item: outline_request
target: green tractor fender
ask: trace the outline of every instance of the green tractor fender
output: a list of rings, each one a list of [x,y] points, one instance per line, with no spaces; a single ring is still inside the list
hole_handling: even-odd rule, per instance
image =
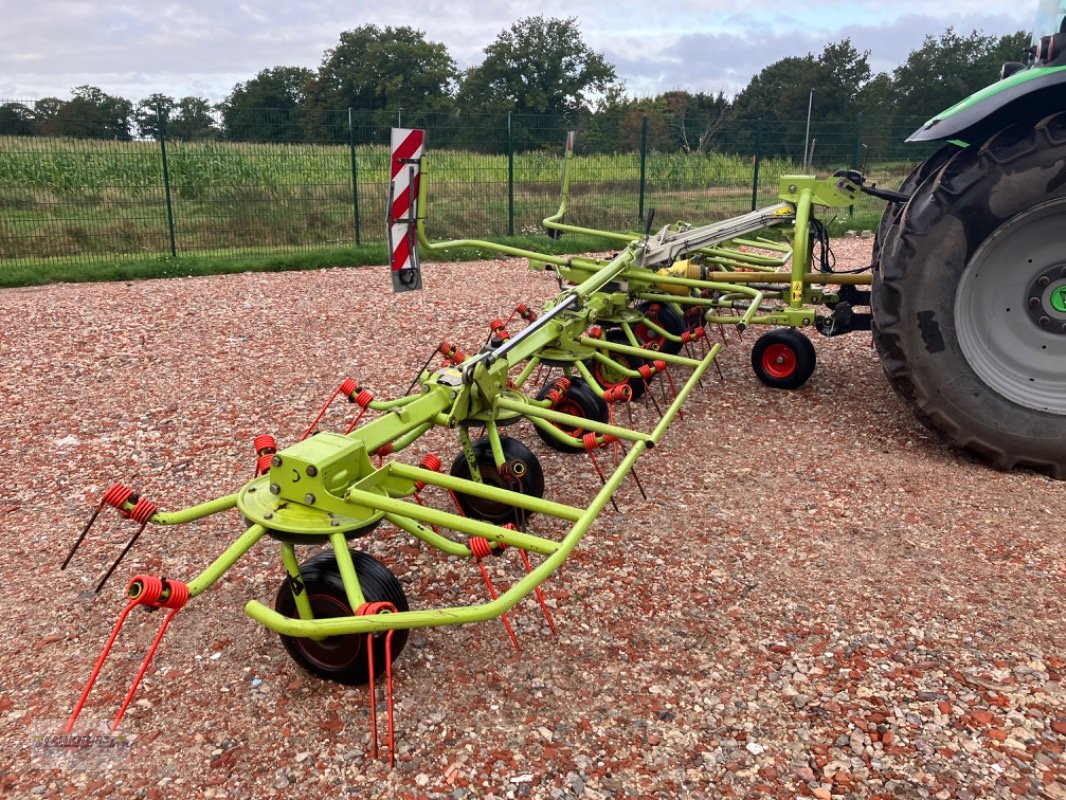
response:
[[[908,138],[907,142],[955,141],[969,145],[982,141],[990,134],[1015,122],[1027,119],[1039,119],[1066,106],[1066,63],[1050,66],[1037,66],[1022,70],[982,89],[930,119]]]

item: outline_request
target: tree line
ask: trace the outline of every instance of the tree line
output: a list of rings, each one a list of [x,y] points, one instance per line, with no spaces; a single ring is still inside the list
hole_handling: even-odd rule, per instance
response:
[[[815,120],[851,124],[860,112],[878,116],[931,116],[994,80],[1002,62],[1021,58],[1029,43],[1025,31],[997,37],[976,31],[964,36],[949,28],[938,36],[929,35],[892,73],[872,73],[868,51],[859,52],[848,38],[827,44],[821,53],[785,57],[763,68],[734,98],[678,88],[652,97],[628,97],[613,65],[584,42],[576,20],[532,16],[517,21],[487,46],[482,63],[461,72],[445,46],[413,28],[366,25],[342,33],[336,46],[326,51],[317,70],[291,66],[272,66],[236,86],[217,106],[202,97],[153,94],[135,103],[92,86],[76,87],[69,100],[47,97],[30,104],[11,102],[0,105],[0,135],[60,136],[128,141],[136,138],[276,142],[347,142],[354,136],[347,108],[358,111],[358,141],[380,141],[381,130],[402,119],[406,124],[433,126],[435,145],[499,151],[508,141],[520,150],[558,143],[561,131],[580,125],[587,148],[605,152],[635,150],[646,135],[653,150],[697,153],[723,148],[721,132],[732,123],[762,119],[783,137],[806,120],[809,102]],[[499,125],[510,113],[511,129]]]

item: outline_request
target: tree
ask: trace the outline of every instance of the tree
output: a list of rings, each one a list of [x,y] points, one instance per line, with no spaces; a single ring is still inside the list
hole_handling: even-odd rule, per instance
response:
[[[759,118],[777,120],[805,119],[807,113],[809,92],[817,86],[819,73],[817,61],[811,53],[802,57],[792,56],[781,59],[762,69],[735,98],[734,108],[738,117],[749,119]]]
[[[565,115],[589,111],[598,97],[607,94],[617,79],[614,67],[584,43],[575,18],[563,20],[536,16],[520,20],[498,36],[485,50],[486,57],[480,65],[467,71],[458,95],[460,116],[471,121],[492,117],[499,118],[512,110],[518,118],[519,146],[534,147],[557,138],[564,125],[560,119]],[[539,132],[531,129],[535,125],[542,126],[551,117],[554,122]]]
[[[409,27],[380,28],[375,25],[366,25],[342,33],[337,47],[327,51],[317,74],[309,86],[308,105],[313,112],[308,123],[333,138],[346,136],[347,117],[339,118],[335,114],[350,108],[360,111],[380,112],[372,116],[372,122],[388,124],[401,109],[426,115],[450,111],[457,70],[455,63],[444,44],[427,41],[423,32]]]
[[[560,115],[588,108],[595,93],[604,94],[616,80],[615,69],[601,55],[593,52],[583,41],[575,18],[563,20],[536,16],[522,19],[503,32],[485,50],[486,57],[480,66],[467,72],[460,95],[462,100],[522,113]]]
[[[67,102],[59,98],[51,97],[46,97],[35,101],[33,111],[34,116],[38,123],[38,127],[41,128],[56,117],[61,109]],[[47,132],[42,129],[40,132]]]
[[[928,117],[938,113],[995,80],[1002,62],[1017,59],[1029,42],[1027,33],[1021,31],[998,38],[982,34],[975,30],[964,38],[949,27],[938,39],[927,35],[922,46],[909,54],[906,62],[893,70],[896,113],[912,114]]]
[[[134,113],[134,118],[140,137],[159,140],[160,136],[161,126],[167,122],[175,106],[175,102],[172,97],[159,93],[155,93],[139,102]]]
[[[23,104],[12,102],[0,105],[0,135],[9,135],[24,136],[33,135],[36,131],[36,120],[33,111]]]
[[[780,60],[762,70],[734,100],[734,113],[737,118],[748,120],[763,119],[768,125],[769,137],[764,138],[762,153],[799,159],[803,157],[807,144],[804,137],[809,108],[811,113],[813,136],[820,129],[830,142],[823,141],[822,152],[835,150],[838,159],[844,142],[840,132],[846,129],[849,135],[860,107],[859,102],[864,86],[872,79],[867,52],[859,53],[848,38],[839,42],[827,44],[819,56],[789,57]],[[851,140],[847,143],[849,159],[853,149]]]
[[[713,138],[722,128],[730,118],[732,109],[722,92],[716,96],[703,93],[691,94],[687,91],[675,90],[661,96],[661,102],[664,107],[665,122],[677,148],[686,154],[703,153],[710,150]]]
[[[192,96],[185,96],[178,101],[173,117],[168,123],[167,132],[170,138],[186,140],[199,140],[216,138],[219,132],[212,114],[212,105],[204,98]]]
[[[47,135],[103,139],[128,140],[132,138],[130,129],[133,106],[129,100],[107,94],[97,87],[85,85],[72,90],[72,99],[66,102],[52,98],[45,98],[34,105],[40,119],[40,131]]]
[[[266,141],[287,142],[298,141],[303,138],[300,114],[305,105],[307,89],[315,74],[304,67],[275,67],[261,71],[249,81],[236,84],[232,92],[220,106],[223,128],[227,139],[243,141]]]
[[[818,58],[818,77],[814,109],[822,121],[852,124],[859,110],[858,100],[864,87],[871,79],[871,71],[868,60],[869,51],[859,52],[848,37],[839,42],[827,44]]]

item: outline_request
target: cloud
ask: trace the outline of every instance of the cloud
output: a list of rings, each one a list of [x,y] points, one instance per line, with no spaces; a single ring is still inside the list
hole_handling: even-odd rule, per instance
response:
[[[858,50],[871,50],[870,62],[875,71],[891,70],[929,34],[938,34],[951,24],[964,33],[975,27],[987,33],[1004,34],[1027,26],[1021,9],[1001,3],[978,15],[969,0],[941,0],[934,6],[915,0],[874,4],[865,0],[822,0],[783,9],[780,3],[754,0],[740,10],[735,0],[679,0],[666,8],[654,2],[610,3],[599,0],[542,0],[534,12],[525,0],[427,0],[417,5],[337,0],[243,0],[236,5],[209,0],[162,0],[158,3],[101,3],[76,0],[37,0],[6,10],[0,33],[0,96],[31,98],[49,95],[65,96],[73,86],[88,84],[136,100],[158,91],[177,96],[197,94],[216,101],[263,69],[276,66],[318,67],[326,50],[336,45],[341,32],[366,24],[415,27],[424,31],[429,40],[443,42],[462,69],[480,63],[484,48],[517,20],[535,13],[550,17],[576,17],[586,43],[609,58],[634,94],[652,94],[677,87],[735,94],[762,68],[783,56],[820,52],[826,43],[850,36]]]
[[[674,88],[715,93],[722,91],[731,97],[743,89],[754,75],[770,64],[789,56],[819,55],[827,44],[849,38],[859,52],[869,52],[868,61],[873,73],[890,72],[905,60],[910,52],[920,47],[927,35],[938,36],[950,26],[963,33],[976,29],[989,34],[1004,35],[1025,27],[1007,15],[961,15],[953,21],[933,16],[910,14],[885,25],[847,25],[835,30],[803,28],[772,33],[751,26],[750,14],[740,16],[740,26],[745,32],[690,33],[679,36],[666,47],[639,49],[633,40],[606,54],[622,75],[626,76],[630,94],[645,95]]]

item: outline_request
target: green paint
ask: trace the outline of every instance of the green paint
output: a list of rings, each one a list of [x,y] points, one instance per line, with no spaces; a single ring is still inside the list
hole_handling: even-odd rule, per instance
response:
[[[756,214],[738,218],[723,235],[720,223],[696,229],[679,223],[667,226],[653,237],[592,231],[563,223],[569,191],[572,151],[568,150],[560,206],[544,225],[559,231],[594,233],[621,243],[621,251],[608,260],[556,257],[476,240],[430,243],[421,216],[416,225],[421,246],[431,252],[469,246],[536,260],[574,282],[545,304],[537,318],[500,347],[484,348],[459,365],[426,370],[418,379],[418,391],[406,397],[369,404],[376,416],[347,435],[324,432],[279,450],[267,474],[251,480],[238,492],[183,511],[155,514],[153,523],[178,524],[237,507],[251,527],[189,584],[191,595],[201,594],[268,532],[282,532],[312,542],[330,540],[349,604],[356,609],[365,601],[348,549],[350,537],[371,534],[382,519],[450,556],[471,557],[470,548],[461,540],[476,536],[541,555],[544,561],[494,601],[485,604],[359,617],[314,619],[306,595],[295,594],[297,619],[285,618],[254,600],[246,605],[248,615],[285,635],[314,637],[473,622],[498,617],[542,583],[570,555],[646,448],[657,444],[722,347],[715,343],[702,358],[656,353],[655,357],[690,373],[652,432],[575,417],[544,406],[522,389],[542,362],[583,376],[601,397],[588,368],[595,361],[628,378],[640,375],[619,363],[618,357],[648,357],[633,332],[642,324],[673,342],[681,339],[643,316],[634,306],[642,300],[699,307],[709,321],[743,327],[756,323],[798,326],[814,322],[813,300],[823,293],[811,287],[809,226],[813,206],[844,208],[854,202],[858,188],[845,179],[790,175],[782,181],[780,204],[769,209],[769,224],[790,225],[791,244],[752,237],[768,220]],[[585,508],[533,497],[482,482],[469,433],[471,423],[485,428],[497,467],[505,460],[498,426],[523,418],[566,439],[556,425],[580,428],[632,444]],[[416,502],[416,483],[537,512],[550,521],[538,529],[552,532],[543,536],[510,529]],[[381,457],[414,444],[436,428],[455,429],[472,477],[466,480]],[[744,275],[738,282],[666,277],[642,263],[658,264],[673,258],[695,259],[708,273]],[[627,343],[609,342],[586,335],[592,323],[621,324]],[[294,543],[281,543],[281,560],[290,579],[300,577]],[[424,215],[428,180],[423,167],[418,210]],[[1051,301],[1066,309],[1066,286]],[[766,289],[770,279],[785,281],[783,290]],[[665,291],[676,286],[688,291],[679,295]]]
[[[1050,301],[1052,306],[1057,312],[1066,313],[1066,283],[1056,288],[1051,294]]]
[[[1036,67],[1022,71],[989,85],[961,100],[956,104],[934,116],[923,125],[923,129],[934,123],[951,118],[957,114],[1009,89],[1020,86],[1047,75],[1066,71],[1066,66]]]

